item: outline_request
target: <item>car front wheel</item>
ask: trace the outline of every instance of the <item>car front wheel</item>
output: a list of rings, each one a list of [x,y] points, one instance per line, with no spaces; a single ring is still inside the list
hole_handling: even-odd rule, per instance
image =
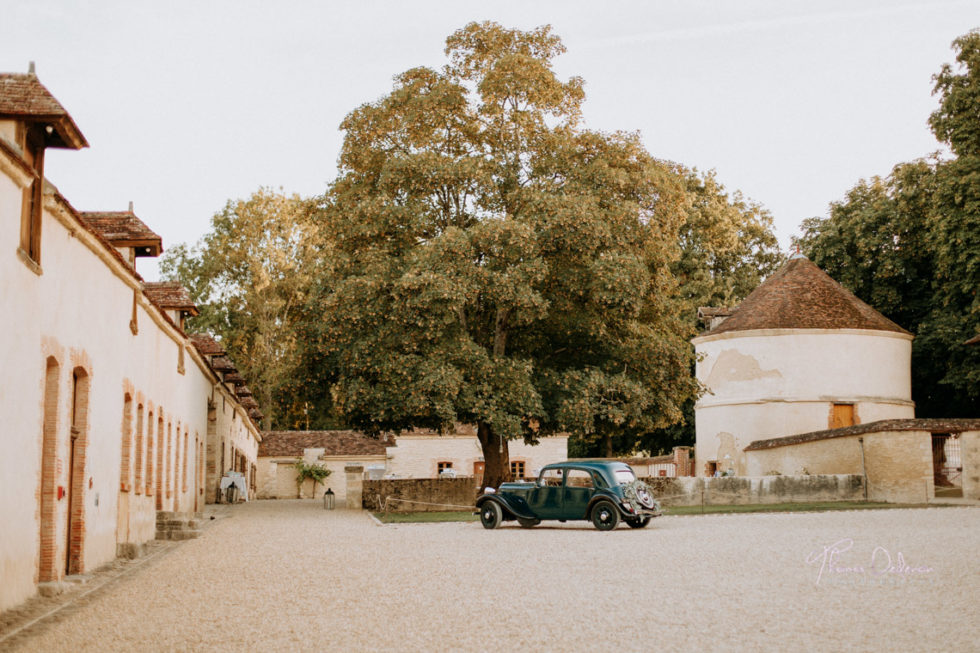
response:
[[[502,511],[500,506],[494,501],[488,501],[481,507],[480,514],[481,524],[487,529],[494,529],[502,522]]]
[[[605,531],[612,530],[618,525],[620,517],[618,510],[610,501],[599,501],[594,507],[591,514],[591,521],[598,530]]]

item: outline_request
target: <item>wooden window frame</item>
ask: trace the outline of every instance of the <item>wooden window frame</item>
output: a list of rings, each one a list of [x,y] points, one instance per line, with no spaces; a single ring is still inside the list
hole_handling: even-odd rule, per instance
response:
[[[24,129],[21,145],[25,160],[29,165],[33,174],[33,181],[23,191],[19,253],[26,264],[37,274],[41,274],[41,233],[43,194],[43,172],[45,148],[43,139],[35,129]]]
[[[828,421],[828,429],[844,428],[850,426],[856,425],[860,423],[857,412],[857,405],[853,402],[832,402],[830,410],[830,415]],[[849,413],[849,424],[842,423],[838,423],[838,408],[849,407],[849,411],[845,410],[839,412],[843,413]]]

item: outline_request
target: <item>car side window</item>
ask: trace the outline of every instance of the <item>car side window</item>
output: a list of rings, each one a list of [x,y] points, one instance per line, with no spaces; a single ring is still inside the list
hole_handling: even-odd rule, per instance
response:
[[[594,489],[594,484],[592,474],[588,471],[576,469],[571,469],[567,471],[566,487],[572,487]]]
[[[542,487],[561,487],[563,478],[561,469],[546,469],[541,472],[538,485]]]

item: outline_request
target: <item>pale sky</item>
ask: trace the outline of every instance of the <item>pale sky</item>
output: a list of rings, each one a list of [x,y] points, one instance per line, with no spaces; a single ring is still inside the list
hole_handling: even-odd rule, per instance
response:
[[[92,1],[0,0],[0,72],[23,72],[35,60],[39,78],[72,115],[92,147],[82,151],[49,151],[45,174],[79,210],[123,210],[133,200],[137,215],[162,236],[165,246],[198,240],[228,199],[246,197],[263,185],[307,196],[323,192],[334,176],[342,135],[337,126],[349,111],[390,91],[395,74],[419,65],[442,66],[445,37],[472,20],[494,20],[508,27],[529,28],[550,23],[569,49],[555,64],[561,78],[578,75],[586,80],[585,126],[594,129],[640,131],[651,155],[714,171],[729,190],[737,190],[771,210],[784,249],[804,217],[821,216],[861,178],[887,174],[894,165],[940,150],[926,123],[936,106],[930,77],[953,58],[951,40],[980,25],[980,0],[805,1],[493,2],[400,2]],[[147,261],[139,269],[150,280],[157,278],[155,262]]]

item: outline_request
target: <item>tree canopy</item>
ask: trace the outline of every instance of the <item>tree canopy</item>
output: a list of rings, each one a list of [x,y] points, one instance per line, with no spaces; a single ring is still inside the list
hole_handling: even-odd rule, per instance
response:
[[[299,372],[301,366],[299,332],[318,260],[324,257],[326,243],[313,221],[315,202],[261,188],[247,199],[230,201],[211,219],[211,231],[195,246],[177,245],[167,252],[160,263],[163,278],[179,281],[186,287],[199,307],[200,315],[189,322],[189,329],[217,335],[246,379],[269,422],[277,428],[298,427],[304,424],[307,392]]]
[[[898,164],[888,177],[860,181],[841,202],[832,204],[829,218],[812,218],[805,221],[798,242],[813,261],[865,301],[914,334],[912,367],[913,395],[919,417],[948,417],[975,416],[980,402],[980,348],[962,345],[980,329],[980,151],[980,32],[975,30],[953,41],[958,66],[944,65],[934,79],[940,106],[928,120],[936,136],[952,150],[953,158],[938,157]]]
[[[690,374],[692,329],[678,311],[682,303],[671,268],[678,256],[678,231],[685,220],[684,189],[669,165],[648,155],[635,133],[597,133],[580,127],[583,80],[558,80],[551,66],[564,47],[547,26],[528,32],[474,22],[448,37],[446,51],[449,62],[442,70],[415,68],[396,77],[393,92],[347,115],[339,178],[327,194],[324,227],[336,237],[337,257],[315,303],[323,309],[313,340],[329,369],[336,371],[333,399],[354,426],[370,431],[417,427],[448,428],[456,421],[476,423],[487,466],[485,483],[495,484],[510,476],[506,441],[565,430],[596,441],[620,431],[644,432],[676,422],[697,388]]]

